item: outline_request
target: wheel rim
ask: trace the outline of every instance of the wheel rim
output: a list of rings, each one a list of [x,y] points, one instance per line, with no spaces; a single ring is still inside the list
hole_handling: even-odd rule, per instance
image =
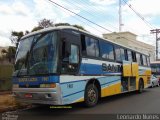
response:
[[[97,94],[96,96],[96,92],[92,87],[90,90],[89,88],[88,95],[88,99],[90,103],[95,103],[96,102]]]

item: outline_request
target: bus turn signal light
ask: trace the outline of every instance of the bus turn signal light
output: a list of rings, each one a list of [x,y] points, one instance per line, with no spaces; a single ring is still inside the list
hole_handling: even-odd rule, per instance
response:
[[[55,83],[51,83],[49,84],[40,84],[40,88],[55,88],[56,86],[56,84]]]

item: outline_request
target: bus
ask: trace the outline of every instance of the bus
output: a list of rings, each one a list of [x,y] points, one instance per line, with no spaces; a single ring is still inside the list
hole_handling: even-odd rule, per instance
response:
[[[91,34],[91,33],[73,27],[65,26],[57,27],[44,29],[36,32],[30,33],[21,38],[17,50],[16,55],[15,66],[15,70],[13,74],[13,93],[16,99],[19,101],[36,104],[63,105],[71,104],[72,103],[83,102],[87,107],[91,107],[96,105],[101,97],[104,97],[132,91],[138,91],[140,94],[146,87],[147,89],[149,83],[150,83],[151,71],[149,60],[149,56],[137,51],[103,38]]]
[[[150,63],[151,67],[151,71],[153,75],[154,75],[158,78],[159,78],[160,81],[160,61],[155,61]]]

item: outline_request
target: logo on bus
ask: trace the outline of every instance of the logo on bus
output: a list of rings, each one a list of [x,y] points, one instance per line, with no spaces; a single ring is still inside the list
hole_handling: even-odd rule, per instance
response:
[[[108,64],[108,65],[105,63],[103,63],[102,66],[102,70],[108,72],[121,72],[122,70],[122,65],[114,65]]]

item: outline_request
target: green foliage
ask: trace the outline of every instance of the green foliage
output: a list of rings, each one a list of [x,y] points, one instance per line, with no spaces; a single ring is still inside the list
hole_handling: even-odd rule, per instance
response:
[[[48,19],[44,19],[46,18],[43,19],[38,22],[38,26],[36,26],[30,31],[32,32],[40,30],[46,28],[56,26],[56,27],[59,26],[72,26],[82,30],[86,31],[84,27],[79,25],[71,25],[68,23],[59,23],[53,24],[53,21],[52,21]],[[16,44],[16,48],[17,47],[20,40],[23,36],[29,33],[29,31],[25,31],[25,33],[22,31],[18,32],[16,31],[12,31],[11,34],[11,38],[10,38],[12,43]]]
[[[15,58],[16,50],[16,48],[11,46],[10,46],[7,51],[6,57],[8,58],[9,62],[13,61],[11,60]]]
[[[72,26],[68,23],[56,23],[54,26],[58,27],[59,26]]]
[[[42,29],[44,28],[37,26],[39,27],[34,27],[31,32],[37,31]]]
[[[0,90],[11,90],[12,83],[11,78],[14,68],[13,65],[0,65],[0,80],[1,84],[0,85]]]
[[[72,26],[82,30],[86,31],[84,27],[79,25],[74,25]]]
[[[8,52],[4,49],[2,49],[1,52],[2,54],[6,54]]]
[[[10,38],[12,43],[17,45],[16,46],[17,48],[18,45],[19,40],[20,42],[21,37],[23,37],[24,33],[22,31],[18,32],[16,31],[12,31],[11,34],[11,38]]]

